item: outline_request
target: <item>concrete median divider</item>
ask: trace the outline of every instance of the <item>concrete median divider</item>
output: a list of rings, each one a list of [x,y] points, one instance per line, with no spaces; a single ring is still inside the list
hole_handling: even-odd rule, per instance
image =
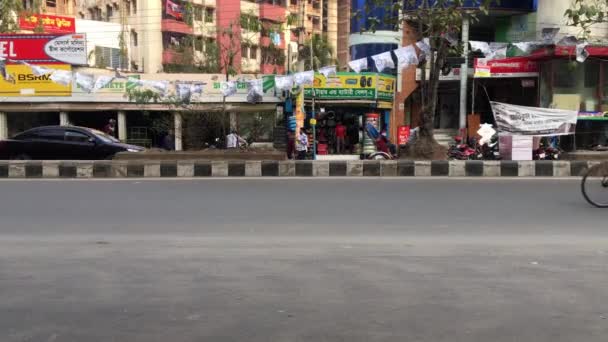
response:
[[[146,178],[263,177],[580,177],[591,166],[598,161],[420,161],[401,160],[395,161],[285,161],[267,160],[261,161],[249,160],[245,161],[189,160],[172,161],[162,160],[115,160],[113,161],[0,161],[0,178],[22,179],[51,178],[73,178],[78,179],[101,178]]]

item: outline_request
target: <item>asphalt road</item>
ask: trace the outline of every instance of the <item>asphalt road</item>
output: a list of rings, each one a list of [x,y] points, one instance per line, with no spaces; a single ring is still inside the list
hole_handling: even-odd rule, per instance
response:
[[[565,341],[606,341],[608,330],[608,211],[591,208],[582,200],[577,180],[413,179],[252,179],[216,180],[0,181],[0,341],[82,342],[91,341],[193,342],[198,341],[467,341]]]

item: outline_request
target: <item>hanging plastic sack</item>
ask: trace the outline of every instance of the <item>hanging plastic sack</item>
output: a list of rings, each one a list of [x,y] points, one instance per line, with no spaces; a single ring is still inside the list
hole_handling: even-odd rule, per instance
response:
[[[577,62],[581,63],[585,62],[588,57],[589,57],[589,53],[586,49],[587,45],[589,44],[585,42],[576,45],[576,58]]]
[[[489,44],[487,42],[475,41],[469,41],[470,46],[472,51],[478,51],[484,54],[484,56],[488,56],[491,52]]]
[[[391,68],[391,69],[395,68],[395,65],[393,61],[391,52],[389,51],[370,57],[374,60],[374,62],[378,71],[378,72],[382,72],[383,70]]]
[[[15,83],[15,81],[8,73],[6,69],[6,59],[0,57],[0,74],[2,78],[6,81],[11,83]]]
[[[288,91],[292,89],[294,85],[294,77],[291,75],[288,75],[284,76],[275,76],[275,85],[278,90],[284,91]]]
[[[85,92],[90,93],[93,89],[95,84],[94,75],[77,72],[78,73],[74,73],[74,78],[76,85],[85,91]]]
[[[55,70],[50,76],[50,78],[53,82],[66,86],[70,85],[72,81],[73,75],[71,71],[63,70]]]
[[[237,86],[236,82],[232,81],[228,81],[226,82],[222,82],[221,85],[221,91],[224,97],[225,96],[231,96],[237,93]]]
[[[425,38],[422,40],[417,42],[416,45],[421,51],[422,53],[419,57],[420,60],[423,60],[430,56],[431,52],[430,40],[429,38]]]
[[[360,59],[354,60],[349,62],[348,64],[349,66],[354,72],[359,73],[363,70],[368,68],[368,59],[366,58],[362,58]]]
[[[405,68],[411,65],[419,65],[419,60],[415,48],[411,45],[407,45],[409,46],[404,47],[394,50],[396,56],[398,61],[398,68],[401,69]]]
[[[263,95],[263,82],[261,79],[258,79],[254,80],[248,81],[248,90],[247,101],[250,103],[257,103],[262,101]]]
[[[324,78],[329,78],[330,76],[334,76],[337,74],[337,70],[336,66],[326,66],[319,69],[319,73],[323,74],[326,77]]]
[[[543,28],[541,32],[543,43],[548,44],[550,45],[555,43],[555,39],[560,30],[560,28]]]
[[[95,92],[100,90],[108,85],[114,80],[114,76],[99,76],[96,80],[93,87],[92,92]]]
[[[176,83],[176,93],[179,100],[186,103],[189,103],[191,98],[191,84],[185,83]]]
[[[307,85],[312,85],[314,81],[314,71],[310,70],[311,71],[300,72],[295,74],[294,76],[295,82],[298,86]]]

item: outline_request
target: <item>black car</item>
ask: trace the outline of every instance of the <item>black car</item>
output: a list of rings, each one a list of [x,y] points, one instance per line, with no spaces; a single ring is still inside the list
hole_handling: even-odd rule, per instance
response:
[[[0,159],[43,160],[92,160],[109,159],[119,152],[139,152],[145,149],[141,147],[122,143],[117,139],[102,132],[88,128],[72,126],[46,126],[34,128],[19,134],[11,139],[0,141]]]

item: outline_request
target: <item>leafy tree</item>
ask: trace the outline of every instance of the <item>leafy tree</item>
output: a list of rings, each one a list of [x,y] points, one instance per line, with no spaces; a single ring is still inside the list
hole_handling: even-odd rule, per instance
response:
[[[441,146],[433,139],[434,120],[438,99],[439,76],[449,54],[459,52],[461,48],[457,38],[461,30],[464,15],[474,22],[480,13],[487,14],[491,3],[496,2],[492,0],[475,0],[467,1],[467,11],[462,10],[465,0],[406,0],[402,1],[384,0],[367,0],[365,9],[353,14],[358,18],[364,18],[367,25],[363,31],[368,32],[375,32],[377,27],[381,24],[398,29],[408,26],[417,31],[418,39],[429,38],[430,52],[423,61],[421,66],[422,70],[430,69],[430,76],[427,81],[425,71],[420,84],[420,90],[421,102],[423,106],[419,136],[414,146],[409,149],[412,157],[429,159],[438,156],[442,150]],[[376,15],[379,9],[385,14],[381,17]]]
[[[328,40],[327,36],[316,34],[305,42],[305,44],[298,54],[299,60],[304,61],[305,69],[317,69],[321,67],[333,65],[337,63],[332,45]],[[311,43],[312,45],[313,56],[311,59]]]
[[[589,38],[592,26],[598,24],[608,22],[608,0],[572,0],[571,7],[566,11],[564,15],[568,20],[568,24],[581,29],[581,35],[585,38]]]
[[[22,12],[23,8],[21,0],[2,0],[0,3],[0,33],[11,33],[15,32],[19,30],[19,26],[17,14]]]
[[[0,33],[13,33],[19,31],[19,26],[18,15],[24,15],[38,14],[42,12],[42,0],[34,0],[32,8],[26,10],[23,6],[22,0],[0,0]],[[41,20],[33,31],[36,33],[40,33],[44,32]]]

